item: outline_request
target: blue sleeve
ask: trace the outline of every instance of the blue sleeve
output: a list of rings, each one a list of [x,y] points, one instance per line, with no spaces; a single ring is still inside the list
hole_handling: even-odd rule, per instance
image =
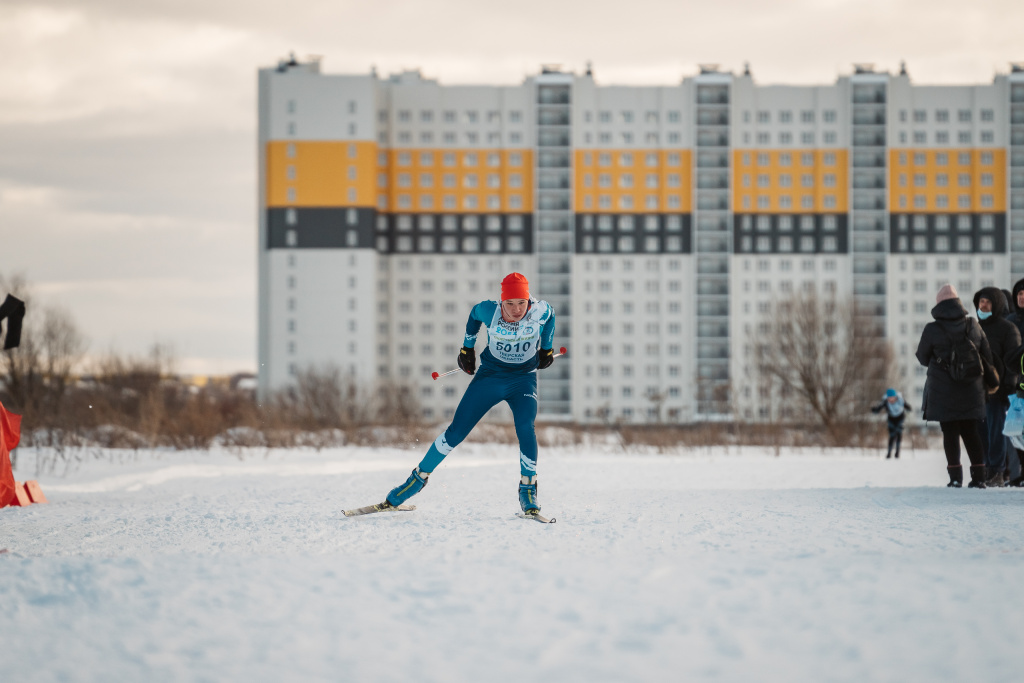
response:
[[[490,324],[497,308],[497,303],[493,301],[483,301],[474,306],[470,313],[466,327],[466,332],[464,340],[464,346],[471,348],[475,346],[477,334],[481,325]]]
[[[543,324],[540,339],[540,344],[542,349],[551,349],[553,344],[553,339],[555,331],[555,314],[553,308],[549,304],[550,316]]]

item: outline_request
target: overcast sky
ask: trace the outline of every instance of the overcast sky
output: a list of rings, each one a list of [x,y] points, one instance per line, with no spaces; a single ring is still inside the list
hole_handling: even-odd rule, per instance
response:
[[[1019,0],[722,0],[698,2],[635,0],[628,2],[526,0],[510,3],[451,0],[305,1],[227,0],[0,0],[0,275],[23,274],[33,283],[36,303],[68,308],[88,339],[92,354],[112,349],[140,355],[157,342],[173,347],[180,371],[217,374],[255,369],[256,289],[255,71],[294,51],[298,56],[321,55],[325,72],[368,72],[373,64],[381,75],[414,67],[444,83],[517,83],[545,62],[578,71],[591,59],[599,84],[673,84],[709,61],[739,72],[746,61],[760,83],[831,83],[858,61],[895,71],[904,59],[915,82],[929,84],[989,82],[1012,61],[1024,61],[1024,3]]]

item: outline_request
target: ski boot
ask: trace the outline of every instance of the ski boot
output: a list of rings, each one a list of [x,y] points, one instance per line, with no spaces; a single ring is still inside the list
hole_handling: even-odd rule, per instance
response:
[[[986,488],[985,479],[985,465],[971,465],[970,469],[971,471],[971,480],[968,484],[968,488],[977,488],[982,489]]]
[[[530,476],[522,475],[519,487],[519,501],[524,514],[538,514],[541,508],[537,500],[537,475]]]
[[[404,483],[390,491],[386,498],[386,503],[393,507],[397,507],[411,497],[423,489],[427,482],[430,473],[422,472],[417,466],[411,473],[409,477]]]
[[[947,484],[947,487],[956,488],[962,487],[963,471],[963,467],[958,465],[953,467],[946,467],[951,481]]]

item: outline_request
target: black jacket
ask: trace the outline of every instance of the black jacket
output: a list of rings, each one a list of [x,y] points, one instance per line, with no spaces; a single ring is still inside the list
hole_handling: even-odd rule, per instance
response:
[[[998,386],[999,380],[993,368],[991,351],[984,333],[978,324],[967,316],[967,312],[958,298],[941,301],[931,311],[934,321],[925,326],[916,354],[919,363],[928,367],[922,410],[924,420],[942,422],[962,420],[980,420],[985,418],[986,387]],[[949,361],[952,349],[951,337],[965,334],[965,325],[970,325],[970,339],[979,350],[985,369],[984,376],[967,383],[954,381],[938,360]]]
[[[985,320],[979,321],[989,343],[995,368],[1000,378],[1000,389],[996,394],[990,395],[990,400],[994,398],[1004,400],[1016,391],[1017,375],[1012,366],[1007,367],[1006,357],[1021,345],[1021,335],[1014,323],[1004,318],[1007,307],[1005,297],[1000,289],[993,287],[986,287],[978,291],[974,296],[974,304],[977,311],[980,299],[984,297],[992,301],[992,315]]]
[[[1014,312],[1007,318],[1016,325],[1023,339],[1024,337],[1024,310],[1019,310],[1016,304],[1018,293],[1024,289],[1024,279],[1020,279],[1013,287],[1011,298],[1009,306]]]

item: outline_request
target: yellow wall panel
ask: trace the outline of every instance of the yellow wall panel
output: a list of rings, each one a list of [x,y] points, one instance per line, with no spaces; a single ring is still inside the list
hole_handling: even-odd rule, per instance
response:
[[[1004,149],[909,149],[890,149],[889,164],[889,211],[896,213],[986,213],[1006,211],[1006,158]],[[970,207],[962,207],[959,200],[962,195],[970,198]],[[969,177],[969,187],[960,186],[961,175]],[[963,164],[960,157],[962,153],[969,155],[969,163]],[[946,206],[940,207],[939,197],[946,197]],[[940,164],[941,156],[945,155],[946,164]],[[939,183],[945,175],[945,186]],[[924,184],[917,184],[922,179]]]
[[[844,149],[787,150],[739,149],[733,151],[733,211],[737,213],[787,213],[798,214],[821,213],[844,213],[848,211],[848,152]],[[805,196],[813,197],[813,205],[808,208],[802,203]],[[805,175],[811,176],[811,187],[805,187],[802,180]],[[768,207],[759,206],[759,198],[767,198]],[[783,197],[789,197],[790,207],[783,207]],[[790,184],[786,187],[782,181],[787,176]],[[835,205],[826,206],[828,197]],[[763,178],[767,183],[758,182]]]
[[[383,198],[383,207],[378,200],[378,208],[395,213],[475,213],[498,212],[524,213],[533,211],[533,150],[482,149],[478,150],[418,149],[393,149],[386,152],[385,165],[378,170],[386,182],[378,191],[379,199]],[[497,176],[499,187],[491,187],[488,181],[491,176]],[[498,207],[491,206],[488,200],[497,197]],[[519,207],[513,206],[513,197],[519,197]],[[467,202],[468,197],[475,199],[475,206]],[[454,201],[454,208],[445,201],[449,198]],[[453,187],[446,186],[446,180],[450,180]]]
[[[376,201],[376,180],[377,146],[374,142],[277,141],[266,144],[267,207],[373,207]]]
[[[692,158],[690,149],[666,150],[624,150],[576,149],[574,160],[574,211],[584,213],[688,213],[692,211]],[[657,208],[648,208],[648,197],[657,198]],[[654,176],[656,187],[648,187],[648,176]],[[679,180],[676,186],[669,186],[670,175]],[[670,197],[678,198],[678,206],[670,207]],[[631,200],[631,208],[624,208],[623,197]],[[648,155],[654,155],[656,165],[648,165]],[[607,186],[602,186],[602,179],[607,180]]]

